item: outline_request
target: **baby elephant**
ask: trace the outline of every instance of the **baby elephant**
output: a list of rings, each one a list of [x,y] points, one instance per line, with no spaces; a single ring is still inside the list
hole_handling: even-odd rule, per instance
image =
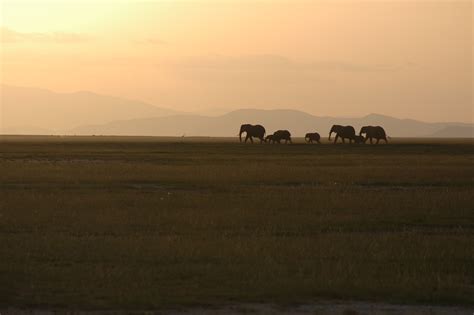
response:
[[[278,142],[276,143],[281,143],[281,140],[285,140],[285,143],[289,143],[288,142],[292,143],[291,136],[290,132],[287,130],[279,130],[273,133],[272,138],[273,143]]]
[[[366,137],[356,135],[354,138],[355,143],[358,144],[365,144],[366,139],[364,138]]]
[[[264,141],[267,143],[271,143],[273,144],[275,142],[274,137],[273,135],[269,135],[265,137]]]
[[[305,138],[306,142],[310,143],[317,142],[319,145],[320,143],[320,137],[319,133],[315,132],[313,133],[307,133],[305,136]]]

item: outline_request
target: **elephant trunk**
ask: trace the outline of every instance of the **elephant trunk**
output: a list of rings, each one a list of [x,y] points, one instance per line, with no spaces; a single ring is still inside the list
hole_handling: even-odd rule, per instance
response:
[[[239,133],[239,141],[242,142],[242,135],[243,131],[241,130]]]
[[[332,130],[329,134],[329,136],[328,140],[330,141],[331,139],[331,135],[333,131]]]

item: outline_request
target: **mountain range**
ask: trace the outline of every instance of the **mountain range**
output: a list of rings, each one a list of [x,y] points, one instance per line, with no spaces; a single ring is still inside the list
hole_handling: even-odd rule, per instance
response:
[[[69,93],[58,93],[43,89],[19,87],[0,85],[1,125],[3,133],[10,131],[35,134],[39,132],[64,133],[73,128],[86,124],[103,124],[114,120],[143,118],[148,117],[158,117],[176,114],[176,111],[157,107],[140,101],[131,100],[84,91]]]
[[[306,133],[316,131],[322,134],[326,135],[333,124],[352,125],[358,130],[363,125],[380,125],[384,127],[388,135],[394,137],[474,137],[474,128],[472,124],[454,123],[428,123],[407,119],[399,119],[384,115],[372,114],[359,118],[316,117],[307,113],[295,110],[271,110],[241,109],[216,117],[193,115],[176,115],[164,117],[116,121],[105,124],[81,126],[72,130],[72,134],[85,135],[121,135],[178,136],[182,135],[199,136],[236,136],[241,123],[263,124],[268,133],[280,129],[289,129],[294,136],[302,136]]]
[[[157,136],[236,136],[241,123],[263,124],[269,133],[279,129],[289,129],[294,136],[302,136],[306,133],[316,131],[325,136],[333,124],[352,125],[358,130],[362,125],[382,125],[390,137],[474,137],[474,125],[467,123],[447,122],[431,123],[408,119],[401,119],[379,114],[371,114],[358,118],[320,117],[296,110],[276,110],[242,109],[216,116],[210,116],[185,113],[159,107],[139,101],[130,100],[87,92],[65,93],[57,93],[46,90],[31,88],[22,88],[2,85],[0,91],[2,122],[1,134],[59,134],[82,135],[134,135]]]

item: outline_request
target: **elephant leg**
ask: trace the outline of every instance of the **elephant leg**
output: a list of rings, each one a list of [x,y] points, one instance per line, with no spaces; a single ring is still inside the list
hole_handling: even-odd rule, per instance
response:
[[[337,133],[334,141],[334,144],[336,144],[339,136],[338,137]]]
[[[374,138],[370,137],[370,144],[373,144],[373,139]]]
[[[377,138],[376,144],[379,144],[380,138]]]
[[[345,138],[343,137],[341,137],[343,145],[344,143],[345,145]]]
[[[388,143],[387,138],[385,136],[384,140],[386,144]]]

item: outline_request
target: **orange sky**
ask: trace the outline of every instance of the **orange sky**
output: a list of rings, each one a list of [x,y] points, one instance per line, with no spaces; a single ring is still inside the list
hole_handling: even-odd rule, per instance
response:
[[[361,116],[372,112],[431,121],[473,121],[472,3],[468,1],[241,1],[226,0],[216,1],[43,1],[3,0],[1,4],[0,25],[1,29],[0,82],[12,85],[41,87],[57,91],[88,90],[147,101],[158,106],[189,111],[205,111],[214,109],[257,108],[289,108],[300,109],[318,115]]]

